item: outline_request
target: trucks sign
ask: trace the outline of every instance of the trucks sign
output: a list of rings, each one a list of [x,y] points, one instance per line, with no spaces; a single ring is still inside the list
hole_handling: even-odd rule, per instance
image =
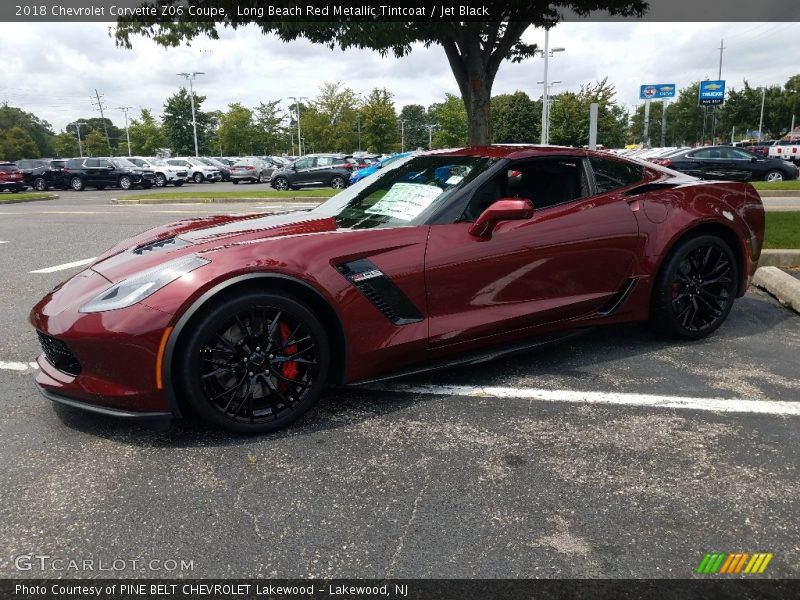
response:
[[[671,98],[675,96],[676,87],[675,84],[648,84],[640,86],[640,99],[646,100],[667,98]]]
[[[700,81],[699,92],[699,105],[715,105],[724,103],[725,84],[725,80],[719,80],[709,81]]]

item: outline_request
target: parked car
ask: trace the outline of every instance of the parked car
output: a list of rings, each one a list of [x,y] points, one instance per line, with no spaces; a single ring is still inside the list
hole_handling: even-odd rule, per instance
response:
[[[771,144],[768,149],[768,156],[772,158],[792,161],[796,163],[800,163],[800,134],[789,134]]]
[[[705,179],[749,181],[750,180],[779,181],[786,179],[791,180],[798,179],[798,167],[787,161],[776,159],[764,159],[753,155],[746,151],[729,146],[709,146],[700,148],[691,149],[671,156],[660,161],[660,165]]]
[[[66,159],[24,159],[16,162],[17,166],[22,172],[26,185],[38,191],[45,191],[50,188],[65,189],[69,189],[69,182],[67,174],[65,170],[66,163]]]
[[[7,162],[0,162],[0,192],[5,191],[9,191],[16,193],[28,189],[24,182],[24,177],[21,171],[15,163]]]
[[[196,157],[178,157],[167,159],[166,162],[171,165],[181,167],[185,169],[189,172],[189,179],[197,184],[206,181],[213,183],[221,181],[222,177],[219,168],[210,166],[197,159]]]
[[[351,185],[378,171],[380,169],[394,162],[399,159],[412,155],[412,152],[405,152],[392,155],[374,163],[364,168],[353,171],[350,177],[350,183]]]
[[[230,165],[227,163],[223,163],[217,159],[209,157],[199,157],[196,159],[210,167],[218,169],[220,172],[221,177],[221,181],[230,181]]]
[[[268,164],[260,158],[256,157],[247,157],[241,159],[230,167],[230,178],[232,183],[237,184],[243,181],[249,181],[252,183],[265,183],[270,181],[272,174],[275,169],[271,164]]]
[[[75,158],[67,161],[66,168],[71,188],[76,191],[80,191],[87,187],[93,187],[99,190],[109,187],[118,187],[122,189],[130,189],[137,186],[147,189],[154,185],[155,179],[153,173],[142,170],[134,164],[122,158],[104,158]]]
[[[165,160],[157,158],[141,157],[128,157],[128,160],[136,165],[141,169],[153,173],[154,179],[154,185],[157,187],[164,187],[169,184],[179,187],[183,185],[190,175],[185,168],[169,165]]]
[[[343,189],[348,184],[353,167],[347,160],[348,156],[333,154],[316,154],[306,156],[296,160],[284,168],[276,170],[272,175],[271,184],[276,190],[298,189],[304,186],[315,186],[320,187],[329,186],[335,189]]]
[[[744,296],[759,259],[764,235],[764,210],[757,191],[747,182],[707,182],[651,164],[582,149],[533,146],[486,146],[424,154],[397,161],[311,210],[285,214],[205,216],[155,228],[115,245],[74,278],[44,296],[29,315],[42,347],[36,380],[43,394],[53,401],[108,414],[149,417],[193,414],[236,432],[259,433],[284,427],[308,411],[330,385],[351,384],[477,361],[551,343],[579,330],[604,324],[645,321],[669,336],[694,341],[712,333],[727,319],[736,298]],[[452,174],[446,179],[434,175],[441,170]]]

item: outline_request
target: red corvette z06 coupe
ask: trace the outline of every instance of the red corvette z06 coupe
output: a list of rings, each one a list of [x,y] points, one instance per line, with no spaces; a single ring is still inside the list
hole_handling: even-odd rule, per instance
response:
[[[37,382],[45,397],[57,402],[118,416],[180,416],[191,413],[236,432],[264,432],[283,427],[307,411],[329,385],[361,383],[435,367],[478,361],[536,346],[589,326],[646,320],[673,337],[694,340],[712,333],[727,317],[735,299],[745,293],[761,252],[765,212],[756,190],[747,182],[704,181],[658,166],[582,149],[533,146],[489,146],[435,152],[403,158],[341,192],[313,210],[293,213],[195,218],[156,228],[116,245],[81,272],[54,289],[35,306],[30,316],[43,348]]]

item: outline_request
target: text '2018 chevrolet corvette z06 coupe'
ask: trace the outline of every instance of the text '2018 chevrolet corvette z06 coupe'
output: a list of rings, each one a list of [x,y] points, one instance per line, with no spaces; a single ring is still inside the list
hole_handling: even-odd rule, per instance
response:
[[[35,306],[30,316],[43,348],[37,382],[45,397],[67,404],[120,416],[195,415],[238,432],[265,432],[287,425],[310,408],[328,386],[360,383],[439,366],[480,360],[550,342],[570,332],[596,325],[647,320],[669,335],[693,341],[711,333],[726,320],[735,299],[745,293],[762,248],[765,214],[758,194],[748,182],[704,181],[657,166],[581,149],[533,146],[486,146],[421,154],[399,160],[307,212],[195,218],[154,229],[114,246],[83,271],[57,287]]]

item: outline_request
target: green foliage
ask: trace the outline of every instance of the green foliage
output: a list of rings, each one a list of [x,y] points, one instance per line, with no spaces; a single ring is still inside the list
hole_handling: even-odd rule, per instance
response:
[[[5,132],[0,141],[0,154],[4,160],[13,161],[19,160],[25,158],[38,158],[40,155],[39,149],[30,134],[23,128],[19,126],[14,126]]]
[[[340,82],[326,82],[320,87],[320,92],[309,107],[304,110],[301,105],[301,133],[305,141],[303,148],[305,152],[351,152],[357,145],[358,112],[360,104],[359,99],[353,90],[345,86]]]
[[[83,151],[85,156],[90,156],[94,157],[101,156],[108,156],[108,146],[104,134],[97,130],[92,130],[83,140]]]
[[[616,91],[615,87],[605,79],[589,85],[581,86],[579,93],[567,92],[552,97],[550,124],[550,143],[560,145],[583,146],[589,143],[589,126],[590,104],[598,103],[598,122],[597,143],[609,148],[623,147],[627,128],[627,115],[625,109],[615,102]]]
[[[532,100],[525,92],[518,91],[513,94],[506,94],[492,97],[492,143],[537,143],[541,135],[541,102]]]
[[[466,145],[468,132],[467,121],[467,112],[461,99],[451,94],[446,94],[445,102],[438,104],[434,104],[429,108],[430,120],[438,126],[433,135],[433,148],[448,148]]]
[[[77,123],[81,123],[80,128],[81,140],[95,130],[102,134],[104,141],[106,129],[108,132],[108,136],[112,150],[110,152],[107,144],[103,155],[108,155],[119,146],[121,140],[125,140],[125,135],[124,131],[115,126],[109,118],[91,117],[92,118],[79,119],[70,123],[65,127],[65,131],[73,135],[77,135]]]
[[[428,115],[424,106],[416,104],[411,104],[403,107],[398,118],[404,120],[404,129],[405,145],[407,149],[428,148],[429,144],[429,132],[426,126],[429,124]]]
[[[79,148],[77,138],[66,131],[63,131],[53,137],[52,142],[54,150],[54,157],[59,158],[70,158],[79,156]]]
[[[37,149],[36,156],[50,156],[53,151],[51,141],[53,134],[50,124],[31,113],[26,112],[16,107],[3,103],[0,107],[0,139],[5,139],[10,133],[12,129],[17,127],[23,130],[28,138],[33,141]],[[30,154],[19,158],[30,158],[35,156]]]
[[[385,153],[391,151],[398,138],[398,122],[393,101],[393,96],[388,90],[375,88],[370,94],[361,108],[361,129],[365,145],[370,152]]]
[[[285,116],[280,107],[280,100],[276,100],[265,103],[261,103],[254,109],[254,146],[265,154],[277,154],[287,147],[289,142],[289,137],[283,124]]]
[[[149,110],[143,108],[138,119],[132,119],[129,126],[129,130],[132,152],[133,155],[149,156],[154,156],[163,148],[167,147],[167,139],[162,127]]]
[[[239,103],[229,104],[228,111],[221,115],[217,132],[218,142],[223,155],[241,156],[254,154],[254,133],[253,112]]]
[[[194,144],[191,103],[189,93],[184,87],[181,90],[167,99],[164,105],[164,111],[162,119],[164,131],[173,155],[177,156],[186,155],[194,156]],[[202,111],[202,104],[207,97],[194,94],[194,99],[197,127],[198,144],[201,155],[212,149],[210,142],[211,119],[210,115]]]

